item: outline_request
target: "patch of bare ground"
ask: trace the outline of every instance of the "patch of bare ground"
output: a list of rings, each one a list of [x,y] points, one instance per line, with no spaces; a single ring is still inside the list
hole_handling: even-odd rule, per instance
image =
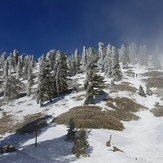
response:
[[[4,99],[0,99],[0,106],[4,105],[5,102]]]
[[[157,95],[157,97],[161,97],[160,100],[163,100],[163,88],[158,88],[154,90],[153,93]]]
[[[127,121],[134,120],[138,120],[139,118],[140,117],[134,114],[134,113],[142,109],[146,109],[145,107],[135,102],[131,99],[124,97],[121,98],[119,97],[115,98],[109,98],[107,104],[106,104],[107,106],[112,108],[114,110],[108,110],[109,113],[114,117],[115,117],[120,120]]]
[[[5,115],[7,116],[3,116],[0,120],[0,135],[2,135],[6,133],[9,133],[14,132],[13,124],[14,120],[12,115]]]
[[[115,84],[115,85],[111,87],[110,91],[114,90],[115,91],[128,91],[134,93],[136,93],[137,89],[138,88],[128,85],[131,84],[127,82],[123,82],[120,84]]]
[[[4,135],[6,133],[11,133],[16,132],[21,134],[32,133],[37,129],[43,128],[43,127],[47,126],[46,120],[47,116],[45,116],[41,113],[38,113],[30,115],[24,117],[24,120],[21,122],[16,123],[14,117],[11,115],[7,115],[1,118],[0,121],[0,135]]]
[[[46,121],[47,117],[48,118],[52,116],[46,116],[41,113],[35,113],[37,114],[28,115],[24,117],[24,121],[23,121],[20,123],[18,123],[14,126],[16,130],[16,133],[23,134],[27,134],[34,133],[34,131],[35,131],[42,128],[47,126],[48,125]]]
[[[149,77],[148,76],[156,77],[163,76],[163,72],[157,71],[147,71],[149,72],[141,73],[140,75]]]
[[[71,109],[67,112],[60,115],[54,119],[53,120],[54,123],[63,124],[67,125],[72,117],[75,123],[77,128],[96,128],[101,129],[99,128],[108,129],[117,130],[122,131],[124,128],[123,124],[120,121],[120,120],[110,115],[111,114],[107,111],[102,111],[102,108],[101,108],[97,106],[78,106],[80,107],[75,107]]]
[[[156,76],[154,77],[150,77],[146,79],[142,79],[143,83],[144,82],[150,87],[163,88],[163,76]]]
[[[160,106],[155,106],[154,108],[149,111],[152,112],[154,116],[158,117],[162,117],[163,115],[163,105],[158,105]]]

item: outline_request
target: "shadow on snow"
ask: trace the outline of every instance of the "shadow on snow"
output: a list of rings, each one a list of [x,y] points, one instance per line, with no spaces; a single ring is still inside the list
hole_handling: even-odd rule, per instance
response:
[[[62,136],[57,138],[38,143],[38,145],[36,148],[34,145],[30,145],[26,146],[21,150],[19,150],[16,152],[11,153],[9,154],[5,154],[0,156],[0,162],[11,163],[22,163],[26,162],[31,163],[67,163],[75,161],[77,159],[71,152],[73,144],[72,142],[66,142],[65,140],[65,136]]]

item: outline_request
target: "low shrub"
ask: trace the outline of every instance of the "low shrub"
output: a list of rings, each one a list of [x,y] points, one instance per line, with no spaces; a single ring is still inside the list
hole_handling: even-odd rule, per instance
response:
[[[67,112],[60,115],[53,120],[54,123],[62,124],[66,124],[67,125],[70,119],[73,119],[77,128],[96,128],[101,129],[99,128],[108,129],[117,130],[122,131],[124,128],[123,124],[120,121],[120,120],[110,115],[111,114],[107,111],[102,111],[102,108],[101,108],[97,106],[81,106],[70,109],[68,112]]]

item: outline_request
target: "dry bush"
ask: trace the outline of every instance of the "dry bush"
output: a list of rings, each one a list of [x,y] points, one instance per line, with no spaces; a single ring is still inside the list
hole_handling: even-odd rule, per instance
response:
[[[119,111],[115,110],[117,111],[113,110],[108,110],[109,114],[114,117],[115,117],[120,120],[125,121],[137,120],[141,118],[140,117],[130,112],[129,112],[122,110],[117,110]]]
[[[12,115],[5,115],[7,116],[3,116],[0,120],[0,135],[2,135],[6,133],[9,133],[14,132],[13,124],[13,120]]]
[[[136,115],[132,113],[135,112],[136,112],[140,110],[141,109],[145,109],[145,107],[139,104],[128,98],[124,97],[120,98],[119,97],[115,98],[109,98],[107,103],[106,105],[111,108],[115,110],[108,110],[109,113],[114,117],[115,117],[120,120],[127,121],[133,120],[137,120],[140,118]]]
[[[156,106],[156,107],[150,110],[150,112],[152,112],[154,116],[158,117],[162,117],[163,115],[163,106],[161,104],[160,106]]]
[[[147,79],[142,79],[143,83],[144,82],[150,87],[163,88],[163,76],[161,77],[162,76],[158,76],[156,77],[151,77]]]
[[[157,95],[159,97],[161,97],[160,100],[163,100],[163,88],[158,88],[154,90],[153,93]]]
[[[100,107],[96,106],[80,106],[71,109],[67,112],[60,115],[53,120],[53,122],[60,124],[68,124],[70,119],[72,118],[74,121],[78,129],[79,128],[100,128],[116,130],[122,131],[124,128],[123,124],[117,119],[111,116],[109,112],[107,111],[102,111],[102,109]]]
[[[111,91],[127,91],[131,92],[136,93],[137,89],[137,88],[129,85],[129,83],[125,82],[120,83],[122,84],[115,84],[115,85],[111,87]]]
[[[47,117],[45,116],[41,113],[36,113],[36,114],[25,116],[23,121],[21,122],[15,123],[15,120],[12,115],[7,115],[1,118],[0,121],[0,135],[4,135],[6,133],[12,133],[17,131],[18,132],[22,134],[29,133],[30,133],[37,129],[47,126],[47,124],[45,120]]]
[[[140,75],[144,76],[148,76],[146,77],[151,76],[156,77],[163,76],[163,72],[157,71],[148,71],[150,72],[141,73]]]
[[[108,101],[107,106],[112,107],[117,110],[121,109],[122,111],[122,109],[128,112],[136,112],[140,110],[141,109],[145,109],[145,108],[144,106],[137,103],[133,101],[133,100],[126,97],[119,97],[115,98],[111,98],[107,99],[110,101]]]

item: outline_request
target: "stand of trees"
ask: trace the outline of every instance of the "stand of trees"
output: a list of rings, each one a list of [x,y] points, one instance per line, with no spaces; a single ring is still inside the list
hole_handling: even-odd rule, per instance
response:
[[[0,69],[3,71],[1,75],[5,82],[2,82],[2,86],[4,89],[4,94],[5,100],[10,100],[16,97],[21,91],[25,91],[28,96],[35,93],[32,88],[34,83],[37,84],[37,89],[35,95],[36,101],[42,106],[45,101],[51,102],[53,98],[57,97],[68,89],[67,80],[73,76],[84,71],[86,75],[84,86],[86,93],[84,104],[89,105],[87,104],[93,103],[96,97],[103,88],[105,78],[111,78],[113,83],[115,81],[119,81],[123,79],[121,69],[128,68],[130,63],[139,63],[140,65],[147,66],[148,64],[148,53],[147,48],[144,44],[137,48],[135,43],[130,44],[128,47],[122,45],[119,49],[109,44],[105,47],[103,42],[99,42],[97,51],[92,47],[87,49],[84,45],[83,50],[81,56],[76,48],[74,55],[68,56],[63,52],[59,50],[57,51],[53,49],[49,51],[46,55],[42,55],[38,60],[37,65],[33,55],[20,55],[16,49],[11,53],[7,56],[5,52],[0,56]],[[156,68],[160,68],[159,51],[158,46],[154,52],[156,54],[154,58],[150,60]],[[38,75],[33,71],[39,64],[39,70]],[[150,95],[153,93],[147,87],[146,93]],[[139,94],[145,94],[140,86]],[[24,88],[22,88],[22,83],[24,83]],[[102,72],[104,75],[100,76]],[[26,80],[26,82],[22,82]]]

